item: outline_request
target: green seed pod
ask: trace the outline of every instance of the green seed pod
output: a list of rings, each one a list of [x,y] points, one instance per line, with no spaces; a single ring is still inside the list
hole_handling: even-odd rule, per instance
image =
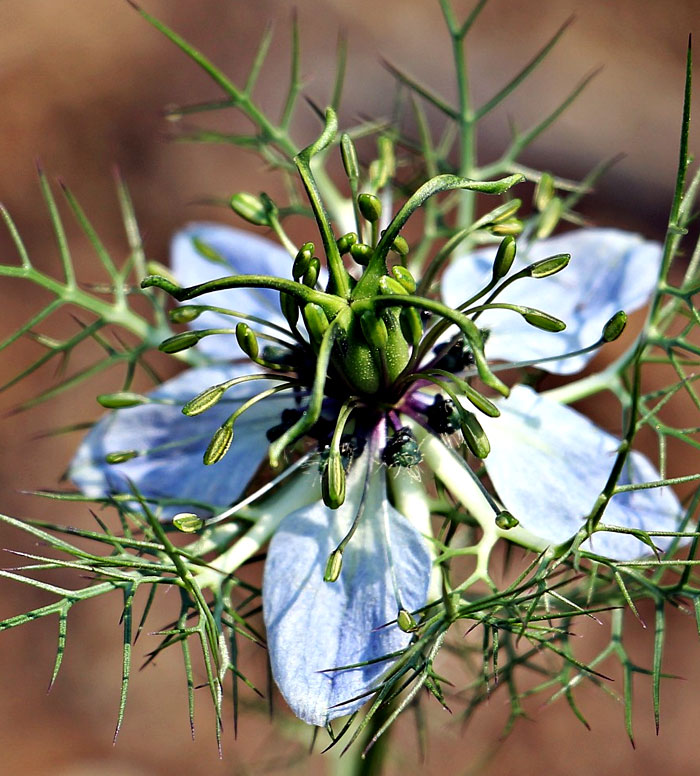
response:
[[[404,237],[399,234],[395,239],[391,247],[394,252],[403,257],[408,254],[410,249],[408,243]]]
[[[542,330],[552,332],[558,332],[562,331],[566,328],[566,324],[559,319],[544,312],[530,308],[524,307],[520,307],[521,316],[531,325]]]
[[[534,196],[534,202],[537,210],[541,212],[545,210],[549,203],[553,198],[555,193],[554,180],[550,174],[545,172],[542,175],[535,189]]]
[[[179,530],[185,533],[194,533],[201,529],[204,525],[204,521],[200,517],[193,513],[179,513],[172,518],[173,525]]]
[[[123,463],[139,456],[139,452],[135,450],[127,450],[125,451],[118,451],[106,454],[105,456],[105,462],[111,465]]]
[[[376,316],[373,311],[367,311],[360,316],[360,323],[363,334],[367,342],[373,347],[379,350],[385,350],[388,342],[388,334],[387,327],[384,321]]]
[[[342,461],[342,457],[338,451],[332,452],[330,454],[322,475],[322,494],[324,503],[331,509],[337,509],[344,503],[346,492],[346,476]]]
[[[519,235],[523,231],[524,225],[520,219],[513,218],[493,225],[491,228],[491,232],[495,235],[506,236],[510,235],[515,236]]]
[[[303,317],[310,335],[315,342],[320,343],[325,333],[329,326],[329,322],[325,312],[320,306],[314,303],[309,303],[305,305],[303,312]]]
[[[280,293],[279,298],[280,308],[285,318],[293,330],[296,327],[299,315],[299,306],[297,300],[292,296],[286,293]]]
[[[327,562],[323,578],[325,582],[335,582],[338,578],[341,572],[342,566],[342,551],[336,548],[330,555]]]
[[[393,278],[385,275],[379,278],[378,284],[380,293],[384,295],[406,295],[407,292],[403,285]]]
[[[369,262],[374,252],[373,248],[369,245],[362,243],[356,243],[350,246],[350,254],[354,261],[363,266],[366,266]]]
[[[359,239],[357,233],[353,232],[350,232],[343,235],[336,241],[340,255],[344,255],[348,253],[353,245],[357,243]]]
[[[203,461],[205,465],[211,465],[216,463],[222,459],[229,449],[233,439],[233,427],[229,424],[225,424],[218,428],[211,440],[203,457]]]
[[[166,339],[157,347],[163,353],[173,354],[192,347],[196,345],[200,339],[200,335],[194,332],[183,332]]]
[[[233,195],[230,200],[229,205],[235,213],[249,223],[260,226],[269,226],[269,221],[268,210],[261,199],[253,195],[246,192],[241,192]]]
[[[311,260],[315,251],[315,245],[311,242],[306,242],[299,250],[294,260],[292,268],[292,275],[294,280],[297,281],[304,275],[308,268]]]
[[[517,249],[515,239],[512,235],[508,235],[500,242],[494,261],[492,271],[492,282],[498,281],[507,275],[511,268],[515,258]]]
[[[400,629],[405,632],[410,632],[414,630],[416,626],[416,622],[410,612],[405,609],[401,608],[397,615],[397,624]]]
[[[402,307],[399,318],[402,335],[411,346],[416,347],[419,343],[423,335],[423,322],[417,309],[412,307]]]
[[[306,271],[303,276],[302,281],[303,284],[310,288],[314,288],[316,284],[320,270],[320,261],[317,257],[313,257],[310,261]]]
[[[236,327],[235,332],[236,338],[241,349],[249,358],[253,360],[257,359],[259,352],[259,347],[256,335],[245,322],[239,322]]]
[[[400,265],[395,265],[390,269],[393,276],[404,288],[408,294],[413,294],[417,287],[416,281],[410,271],[406,268]]]
[[[361,214],[368,222],[373,223],[380,219],[382,210],[381,202],[376,195],[368,193],[361,193],[358,197],[358,206]]]
[[[495,521],[497,527],[503,530],[509,530],[517,526],[519,523],[518,519],[513,516],[510,512],[503,510],[496,516]]]
[[[549,236],[553,231],[557,225],[561,217],[563,210],[563,201],[556,197],[550,200],[542,212],[540,220],[535,235],[537,239],[543,239]]]
[[[96,397],[97,402],[103,407],[109,409],[116,409],[132,407],[142,405],[148,403],[148,398],[140,394],[125,391],[108,394],[101,394]]]
[[[534,263],[528,268],[530,277],[537,278],[544,278],[556,274],[565,268],[569,263],[571,258],[570,254],[560,254]]]
[[[602,339],[606,342],[611,342],[617,339],[621,335],[625,328],[628,320],[627,315],[624,311],[619,311],[613,315],[603,328]]]
[[[191,322],[200,316],[203,311],[201,308],[191,305],[184,305],[170,310],[169,315],[171,322],[178,324]]]
[[[202,392],[187,402],[182,408],[181,412],[187,416],[194,416],[199,415],[218,403],[218,401],[222,398],[226,391],[226,384],[220,384],[211,387]]]
[[[349,180],[356,180],[359,176],[359,165],[356,150],[353,142],[351,138],[347,133],[343,133],[340,138],[341,156],[344,168],[347,176]]]
[[[460,427],[466,443],[472,453],[478,458],[483,459],[487,457],[490,451],[490,443],[487,436],[477,418],[473,413],[463,410],[460,414]]]

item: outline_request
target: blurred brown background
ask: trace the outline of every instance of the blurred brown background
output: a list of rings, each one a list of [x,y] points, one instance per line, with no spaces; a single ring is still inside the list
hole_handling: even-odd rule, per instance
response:
[[[261,184],[258,158],[230,148],[166,143],[167,126],[159,114],[162,106],[217,97],[216,87],[121,0],[2,0],[0,12],[0,198],[14,216],[38,266],[56,267],[57,259],[32,167],[36,155],[50,174],[66,177],[117,259],[126,254],[111,178],[111,166],[117,162],[131,188],[150,258],[166,261],[169,235],[190,218],[229,219],[227,213],[189,204],[202,195],[227,195],[237,190],[274,190],[274,183]],[[563,175],[581,176],[600,158],[626,152],[586,206],[587,214],[603,225],[627,225],[655,238],[662,237],[675,171],[687,33],[698,29],[700,9],[696,0],[540,0],[536,3],[491,0],[471,40],[472,81],[477,104],[487,98],[535,52],[571,13],[578,17],[548,62],[489,123],[480,141],[486,158],[496,156],[506,140],[509,116],[524,128],[560,101],[575,82],[599,64],[605,68],[586,92],[525,158]],[[0,636],[0,747],[3,773],[61,776],[328,772],[329,756],[307,758],[308,731],[287,723],[270,725],[260,704],[242,716],[238,743],[227,721],[222,761],[217,758],[206,697],[199,698],[198,740],[189,741],[181,657],[175,651],[133,679],[124,728],[115,749],[111,744],[120,675],[119,600],[83,604],[74,611],[63,672],[50,696],[44,695],[53,659],[56,622],[43,621]],[[578,698],[594,729],[588,733],[563,704],[542,708],[536,703],[505,744],[497,745],[506,710],[498,693],[467,730],[432,704],[426,704],[429,742],[425,762],[419,762],[409,715],[396,730],[392,772],[470,774],[696,773],[696,722],[700,708],[699,643],[690,617],[670,616],[666,668],[688,681],[669,681],[662,687],[662,725],[659,737],[654,736],[649,685],[640,677],[637,687],[636,752],[625,738],[621,707],[598,689],[583,687]],[[308,93],[321,104],[328,97],[338,27],[346,28],[350,44],[349,81],[340,123],[361,114],[384,115],[391,103],[392,81],[379,64],[377,52],[451,97],[451,57],[435,1],[302,0],[298,4]],[[240,83],[265,23],[275,21],[277,34],[259,93],[264,106],[275,109],[287,68],[290,5],[282,0],[145,0],[145,8],[180,31]],[[68,462],[78,436],[35,440],[37,430],[90,419],[97,414],[93,396],[113,386],[108,376],[32,412],[4,419],[0,463],[2,511],[89,526],[87,509],[65,509],[19,494],[20,489],[54,486]],[[23,284],[3,281],[1,337],[36,309],[37,300]],[[3,581],[0,618],[46,602],[43,594]],[[44,386],[52,373],[42,373],[1,399],[5,409]],[[83,240],[76,236],[75,259],[82,277],[91,277],[93,258]],[[22,346],[2,355],[2,376],[13,373],[29,357]],[[633,622],[628,630],[639,634],[633,652],[647,664],[652,638]],[[32,544],[3,528],[0,545],[35,550]],[[308,113],[297,122],[301,138],[309,138],[317,125]],[[144,637],[135,662],[154,642]],[[166,601],[162,608],[162,621],[173,615]],[[12,249],[2,236],[3,262]],[[458,11],[465,14],[472,4],[455,2]],[[580,631],[595,641],[595,626]],[[265,681],[258,655],[256,676]]]

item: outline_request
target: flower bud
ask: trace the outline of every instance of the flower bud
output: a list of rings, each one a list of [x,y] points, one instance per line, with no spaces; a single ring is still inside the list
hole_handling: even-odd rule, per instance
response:
[[[361,193],[358,197],[358,206],[361,214],[368,222],[373,223],[380,219],[382,210],[381,202],[376,195],[368,193]]]
[[[346,476],[342,461],[342,457],[339,451],[331,451],[322,475],[322,494],[324,503],[331,509],[337,509],[344,503],[346,492]]]
[[[571,258],[570,254],[559,254],[534,263],[528,267],[530,277],[537,278],[544,278],[555,274],[564,269],[569,263]]]
[[[187,402],[182,408],[181,412],[187,416],[194,416],[199,415],[218,403],[226,391],[226,384],[220,384],[211,387],[202,392]]]
[[[313,257],[310,261],[308,266],[303,276],[302,281],[303,284],[310,288],[314,288],[318,278],[320,270],[320,261],[317,257]]]
[[[338,250],[341,255],[348,253],[353,245],[357,243],[359,239],[357,233],[353,232],[349,232],[341,236],[337,241]]]
[[[414,630],[416,626],[416,622],[413,616],[405,608],[401,608],[397,615],[397,624],[400,629],[405,632],[410,632]]]
[[[354,261],[363,266],[366,266],[369,262],[374,252],[373,248],[369,245],[362,243],[356,243],[350,246],[350,254]]]
[[[330,555],[327,562],[323,578],[325,582],[335,582],[338,578],[341,572],[342,566],[342,551],[336,548]]]
[[[545,210],[554,196],[555,192],[554,181],[551,175],[545,172],[542,175],[535,189],[534,196],[534,202],[537,210],[541,212]]]
[[[203,461],[205,465],[211,465],[216,463],[222,459],[229,449],[233,438],[233,429],[231,425],[227,423],[217,429],[211,440],[203,457]]]
[[[522,307],[519,310],[523,318],[531,325],[542,330],[552,332],[558,332],[562,331],[566,328],[566,324],[561,320],[542,311],[536,310],[532,308]]]
[[[184,323],[188,323],[199,317],[203,311],[200,307],[189,305],[184,305],[170,310],[169,315],[170,321],[177,324]]]
[[[617,311],[603,327],[602,338],[605,342],[611,342],[617,339],[621,335],[625,328],[627,323],[627,314],[623,311]]]
[[[323,308],[314,303],[307,303],[304,308],[304,320],[310,335],[315,342],[320,342],[329,326],[329,322]]]
[[[412,294],[415,292],[417,285],[413,276],[408,269],[400,265],[395,265],[390,269],[393,276],[404,288],[408,294]]]
[[[127,450],[125,451],[116,451],[105,455],[105,462],[110,465],[123,463],[139,456],[139,452],[135,450]]]
[[[391,247],[394,252],[401,256],[406,256],[409,252],[409,247],[408,243],[404,237],[399,234],[395,239]]]
[[[490,451],[490,443],[487,436],[477,418],[473,413],[463,410],[460,416],[461,424],[461,430],[467,445],[472,453],[478,458],[483,459],[487,457]]]
[[[200,339],[200,335],[194,332],[182,332],[166,339],[157,347],[163,353],[173,354],[192,347],[196,345]]]
[[[379,350],[385,350],[388,343],[388,333],[386,325],[382,319],[378,317],[371,311],[367,311],[360,316],[360,323],[363,334],[368,343],[373,347]]]
[[[340,139],[341,157],[346,174],[349,180],[356,180],[359,176],[359,165],[356,150],[353,141],[347,133],[343,133]]]
[[[142,405],[148,403],[148,398],[140,394],[125,391],[108,394],[101,394],[96,397],[97,402],[103,407],[109,409],[116,409],[132,407]]]
[[[202,518],[193,513],[179,513],[172,518],[173,525],[179,530],[185,533],[195,533],[203,527],[204,523]]]
[[[503,530],[509,530],[517,526],[519,523],[518,519],[513,516],[510,512],[503,510],[496,516],[495,521],[497,527]]]
[[[237,215],[252,224],[260,226],[268,226],[269,222],[268,211],[261,199],[253,195],[246,192],[241,192],[233,195],[230,200],[230,206]]]
[[[516,255],[517,246],[513,236],[507,235],[501,242],[499,246],[494,260],[492,272],[492,282],[499,280],[505,276],[510,271]]]
[[[294,260],[292,268],[292,275],[294,280],[297,281],[306,273],[315,250],[315,245],[311,242],[307,242],[299,250]]]
[[[241,349],[249,358],[253,360],[257,359],[259,352],[259,347],[256,335],[245,322],[239,322],[236,327],[235,332],[236,338]]]

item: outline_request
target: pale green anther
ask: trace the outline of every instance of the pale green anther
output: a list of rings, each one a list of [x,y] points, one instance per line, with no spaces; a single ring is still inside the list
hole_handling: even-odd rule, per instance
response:
[[[529,276],[535,278],[544,278],[555,274],[564,269],[569,263],[571,258],[570,254],[560,254],[532,264],[529,268]]]
[[[101,394],[96,397],[97,402],[103,407],[109,409],[117,409],[138,406],[148,403],[149,399],[141,394],[125,391],[108,394]]]
[[[416,290],[417,284],[413,276],[409,270],[401,265],[394,265],[391,269],[391,273],[396,280],[401,284],[408,294],[413,294]]]
[[[194,416],[199,415],[218,403],[225,393],[227,384],[220,384],[211,387],[202,392],[187,402],[182,408],[181,412],[187,416]]]
[[[346,477],[345,470],[342,463],[342,457],[338,450],[332,450],[329,456],[322,475],[322,495],[324,503],[331,509],[337,509],[344,503],[346,494]]]
[[[555,192],[554,179],[550,174],[545,172],[542,175],[535,189],[534,196],[534,202],[537,210],[541,212],[545,210],[549,203],[553,199]]]
[[[169,281],[174,285],[179,285],[177,280],[171,272],[169,268],[162,264],[154,260],[149,260],[146,264],[146,271],[147,275],[157,275],[162,277]]]
[[[242,351],[253,360],[257,359],[259,352],[259,347],[257,338],[255,334],[246,323],[239,322],[236,327],[235,332],[236,338]]]
[[[358,206],[361,214],[368,222],[373,223],[380,219],[382,210],[381,202],[376,195],[369,193],[361,193],[358,197]]]
[[[513,516],[510,512],[503,510],[496,516],[495,521],[497,527],[503,530],[509,530],[516,527],[519,523],[518,519]]]
[[[262,200],[258,197],[246,192],[240,192],[232,196],[230,200],[230,206],[236,214],[248,222],[255,225],[262,226],[269,226],[269,217],[268,210]]]
[[[356,180],[359,176],[359,165],[356,150],[353,141],[347,133],[342,133],[340,140],[341,156],[346,174],[349,180]]]
[[[523,231],[524,225],[521,220],[514,218],[493,225],[490,230],[494,235],[503,236],[511,235],[515,236],[519,235]]]
[[[379,350],[385,350],[388,343],[388,333],[386,325],[382,319],[376,316],[374,312],[368,311],[360,315],[360,323],[363,334],[368,343],[375,348]]]
[[[194,236],[192,238],[192,243],[196,251],[204,258],[213,263],[219,264],[224,266],[228,266],[226,261],[219,252],[211,248],[213,247],[198,237]]]
[[[522,205],[522,200],[515,198],[499,206],[492,211],[491,210],[489,221],[492,224],[499,224],[507,221],[515,215]]]
[[[229,449],[233,439],[233,427],[229,424],[225,424],[218,428],[211,440],[203,457],[203,463],[206,465],[211,465],[216,463],[222,459]]]
[[[406,288],[399,282],[393,278],[385,275],[384,275],[379,278],[378,284],[380,293],[383,295],[404,295],[408,294]]]
[[[305,323],[310,335],[315,342],[320,343],[329,326],[329,321],[323,309],[318,305],[314,303],[309,303],[305,305],[303,312]]]
[[[510,270],[515,259],[517,248],[515,238],[511,235],[507,235],[500,243],[494,260],[492,272],[492,282],[497,281],[504,277]]]
[[[490,451],[490,443],[487,436],[474,413],[463,410],[460,413],[460,427],[466,443],[471,452],[478,458],[483,459],[487,457]]]
[[[339,577],[342,567],[342,551],[336,548],[330,555],[327,562],[323,578],[325,582],[335,582]]]
[[[200,530],[204,525],[202,518],[193,513],[179,513],[172,518],[173,525],[179,530],[185,533],[194,533]]]
[[[374,250],[371,246],[364,243],[356,243],[350,246],[350,254],[354,261],[363,266],[367,265],[374,254]]]
[[[157,348],[162,352],[172,354],[185,350],[194,346],[199,342],[200,336],[194,332],[182,332],[164,340]]]
[[[200,316],[203,311],[201,308],[190,305],[185,305],[172,309],[169,313],[169,317],[172,322],[178,324],[191,322]]]
[[[530,308],[522,307],[518,309],[524,319],[531,325],[542,330],[552,332],[558,332],[562,331],[566,328],[566,324],[561,320],[542,311],[537,310]]]
[[[279,298],[280,308],[282,313],[292,329],[296,327],[299,315],[299,306],[297,300],[289,294],[284,293],[280,293]]]
[[[624,311],[617,311],[603,327],[602,338],[605,342],[611,342],[617,339],[621,335],[625,328],[628,320],[627,315]]]
[[[128,450],[126,451],[118,451],[106,454],[105,457],[105,462],[110,465],[123,463],[132,459],[138,456],[139,452],[135,450]]]
[[[313,257],[310,261],[306,271],[303,276],[302,283],[309,288],[314,288],[318,279],[320,271],[320,261],[317,257]]]
[[[292,268],[292,275],[294,280],[297,281],[305,274],[313,257],[316,248],[312,242],[307,242],[299,250],[294,260]]]
[[[408,243],[404,237],[399,234],[395,239],[391,247],[394,252],[403,257],[408,254],[410,249]]]
[[[420,343],[423,333],[423,323],[419,312],[414,307],[405,307],[401,310],[399,319],[401,331],[405,339],[411,346],[415,347]]]
[[[397,624],[400,629],[405,632],[410,632],[414,630],[416,626],[416,622],[413,616],[405,609],[401,608],[397,615]]]
[[[553,231],[557,225],[562,215],[563,209],[563,203],[561,199],[555,197],[548,203],[542,213],[535,235],[538,239],[543,239],[549,236]]]
[[[348,253],[353,245],[357,243],[359,239],[357,233],[353,232],[349,232],[341,236],[337,241],[338,249],[341,255]]]

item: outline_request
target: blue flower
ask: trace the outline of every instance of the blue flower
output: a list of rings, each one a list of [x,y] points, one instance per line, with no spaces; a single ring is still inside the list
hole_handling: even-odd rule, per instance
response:
[[[398,613],[419,611],[429,601],[432,570],[428,496],[403,468],[385,466],[387,421],[374,419],[356,433],[366,445],[349,454],[346,498],[340,509],[332,510],[321,501],[319,455],[296,467],[275,493],[252,504],[246,514],[254,523],[248,532],[200,575],[200,583],[216,585],[221,573],[229,574],[270,540],[263,581],[263,608],[273,675],[288,704],[300,718],[317,726],[358,709],[378,686],[390,662],[381,658],[403,650],[412,637],[397,626]],[[76,454],[69,474],[78,487],[92,497],[129,493],[130,483],[158,506],[163,520],[185,510],[217,515],[238,501],[267,456],[268,432],[305,407],[305,393],[291,390],[273,393],[240,416],[230,451],[214,466],[205,466],[201,458],[216,428],[256,393],[275,384],[271,380],[233,385],[219,402],[195,418],[182,415],[181,406],[205,389],[261,370],[241,358],[235,338],[222,334],[205,337],[200,347],[212,364],[186,371],[152,391],[149,403],[112,412],[94,426]],[[564,542],[577,533],[605,483],[618,442],[574,410],[528,388],[516,386],[508,399],[499,400],[500,418],[478,415],[492,446],[485,463],[499,501],[519,520],[520,527],[508,532],[495,528],[493,500],[485,497],[466,462],[449,447],[408,400],[396,406],[394,432],[402,422],[418,436],[425,465],[487,529],[536,549]],[[629,311],[645,303],[654,285],[659,262],[659,247],[614,230],[584,230],[535,244],[520,263],[567,251],[574,255],[567,271],[548,278],[515,282],[502,301],[540,307],[569,323],[562,334],[540,332],[506,311],[486,312],[480,321],[490,329],[486,352],[491,360],[517,361],[546,358],[582,348],[598,338],[602,326],[620,307]],[[173,273],[184,286],[232,273],[288,276],[290,260],[286,252],[266,240],[223,226],[195,223],[173,239]],[[605,514],[605,524],[645,530],[675,530],[681,510],[673,491],[664,487],[630,491],[615,496]],[[257,330],[285,339],[277,292],[236,289],[209,294],[205,303],[258,319]],[[492,254],[481,250],[455,261],[445,274],[445,300],[455,307],[481,287],[492,269]],[[617,560],[647,554],[650,548],[629,534],[597,532],[583,549]],[[659,478],[649,460],[633,452],[625,475],[629,483],[653,482]],[[208,311],[191,321],[194,329],[231,328],[230,316]],[[584,367],[587,355],[544,363],[543,368],[564,374]],[[342,551],[342,567],[328,568],[339,547]],[[106,463],[107,454],[121,451],[120,463]]]

